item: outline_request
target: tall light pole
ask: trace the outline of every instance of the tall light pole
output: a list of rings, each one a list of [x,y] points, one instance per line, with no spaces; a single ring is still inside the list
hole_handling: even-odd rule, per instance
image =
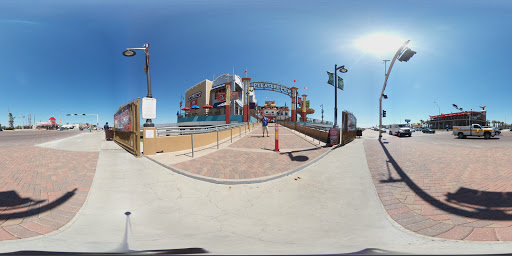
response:
[[[334,87],[335,93],[335,98],[334,119],[334,123],[333,128],[338,128],[337,121],[337,97],[338,81],[337,72],[339,69],[341,73],[345,73],[348,71],[345,67],[344,65],[343,65],[339,67],[335,64],[334,83],[335,83]]]
[[[379,98],[379,140],[381,139],[382,135],[382,117],[383,113],[382,108],[382,100],[384,97],[384,93],[387,83],[388,78],[394,64],[397,58],[400,56],[399,61],[405,61],[407,62],[416,52],[413,51],[406,47],[410,41],[411,40],[408,40],[404,42],[404,43],[397,51],[394,56],[391,62],[390,67],[386,74],[384,83],[382,91]]]
[[[136,54],[134,50],[144,50],[145,54],[145,68],[144,68],[147,78],[147,87],[148,93],[146,97],[148,98],[152,98],[151,89],[150,69],[149,62],[149,43],[143,45],[144,48],[127,48],[123,53],[123,55],[127,57],[131,57],[135,55]],[[146,119],[146,123],[142,126],[147,127],[154,127],[154,124],[153,124],[151,119]]]
[[[322,109],[321,110],[322,117],[321,115],[322,121],[321,121],[323,124],[323,114],[324,112],[323,107],[323,103],[321,106]]]
[[[434,103],[438,106],[439,114],[440,116],[440,108],[438,104],[434,101]]]

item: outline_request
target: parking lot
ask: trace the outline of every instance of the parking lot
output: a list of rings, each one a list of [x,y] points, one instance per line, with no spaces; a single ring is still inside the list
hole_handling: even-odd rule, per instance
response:
[[[366,131],[364,144],[368,163],[375,186],[385,208],[394,220],[407,229],[423,235],[453,239],[476,240],[497,240],[512,241],[512,164],[509,151],[512,147],[512,132],[504,129],[501,134],[488,140],[476,137],[469,137],[465,139],[459,139],[452,135],[451,131],[436,131],[436,134],[426,134],[416,131],[409,137],[398,137],[384,134],[380,143],[377,139],[378,131]]]

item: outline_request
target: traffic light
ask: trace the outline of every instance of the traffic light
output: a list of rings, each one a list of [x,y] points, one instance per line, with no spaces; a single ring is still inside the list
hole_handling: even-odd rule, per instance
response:
[[[384,109],[382,115],[383,113],[383,117],[386,117],[386,111]]]
[[[415,53],[416,55],[416,52],[408,48],[407,48],[400,57],[399,60],[399,61],[403,61],[407,62]]]

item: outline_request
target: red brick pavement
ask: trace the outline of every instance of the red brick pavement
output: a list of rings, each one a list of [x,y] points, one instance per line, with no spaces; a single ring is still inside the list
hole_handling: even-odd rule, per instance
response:
[[[38,131],[36,132],[26,132],[30,135],[25,137],[16,134],[16,140],[10,140],[8,145],[0,141],[0,196],[0,236],[0,241],[32,237],[55,231],[68,223],[80,209],[85,201],[94,176],[99,152],[86,152],[64,151],[38,147],[31,145],[62,137],[68,137],[71,133],[52,136],[48,136],[49,131]]]
[[[495,140],[472,139],[459,140],[450,135],[432,135],[413,138],[401,138],[385,135],[382,146],[376,139],[366,139],[364,143],[368,164],[376,189],[385,209],[394,220],[405,228],[423,235],[447,239],[489,241],[512,241],[512,165],[507,147],[512,145],[512,133],[507,133]],[[389,158],[383,147],[389,152]],[[494,146],[499,143],[499,147]]]
[[[296,134],[286,127],[279,126],[279,145],[281,153],[273,152],[275,146],[274,127],[269,127],[269,137],[262,137],[262,129],[255,129],[239,140],[232,144],[226,149],[222,149],[201,157],[191,160],[171,165],[172,168],[197,175],[217,179],[235,180],[248,179],[260,179],[264,177],[268,177],[292,171],[311,162],[331,149],[327,147],[322,147],[313,142],[309,142],[301,136]]]

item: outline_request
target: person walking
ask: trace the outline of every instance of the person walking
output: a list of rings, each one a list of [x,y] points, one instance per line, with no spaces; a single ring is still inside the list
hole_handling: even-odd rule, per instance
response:
[[[109,139],[108,132],[110,128],[108,124],[108,122],[106,122],[106,124],[104,126],[105,137],[107,141]]]
[[[262,116],[263,116],[261,120],[262,124],[263,138],[265,135],[265,130],[267,133],[267,137],[269,137],[268,132],[268,123],[269,119],[263,114]]]

